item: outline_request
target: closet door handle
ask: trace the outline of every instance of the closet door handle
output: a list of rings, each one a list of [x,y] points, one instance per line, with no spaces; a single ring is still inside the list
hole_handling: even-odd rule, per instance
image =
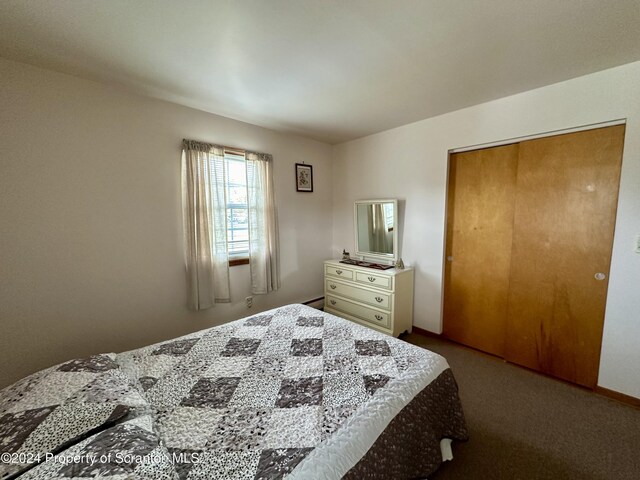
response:
[[[368,276],[370,277],[367,277],[369,281],[373,283],[374,281],[375,283],[376,279],[375,277]]]
[[[380,315],[376,314],[375,317],[378,321],[380,321],[384,318]]]
[[[337,285],[331,284],[329,285],[331,289],[335,289],[338,287],[336,286]]]
[[[596,280],[601,281],[605,279],[606,277],[607,276],[603,273],[599,272],[595,274],[594,277]]]
[[[383,300],[383,298],[379,297],[375,297],[375,300],[379,303],[381,303]]]

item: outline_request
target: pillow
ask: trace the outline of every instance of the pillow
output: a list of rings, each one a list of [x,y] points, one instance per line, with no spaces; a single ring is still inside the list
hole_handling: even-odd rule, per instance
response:
[[[94,356],[72,360],[33,374],[0,391],[0,478],[5,479],[19,474],[42,460],[45,454],[58,451],[125,416],[132,410],[145,411],[149,405],[114,361],[115,354],[101,354]]]
[[[105,479],[143,479],[154,480],[177,479],[178,475],[172,464],[172,458],[153,431],[151,417],[147,415],[130,420],[100,432],[55,455],[49,455],[47,459],[21,476],[21,480],[68,479],[98,478]]]

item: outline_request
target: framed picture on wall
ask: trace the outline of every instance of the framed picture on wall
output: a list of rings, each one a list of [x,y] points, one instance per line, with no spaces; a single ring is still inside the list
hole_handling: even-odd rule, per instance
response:
[[[296,182],[296,191],[301,192],[313,192],[313,185],[312,166],[304,164],[297,163],[295,164]]]

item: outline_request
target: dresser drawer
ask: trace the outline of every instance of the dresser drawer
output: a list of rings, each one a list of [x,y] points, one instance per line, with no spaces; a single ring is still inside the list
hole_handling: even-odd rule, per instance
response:
[[[340,298],[333,297],[328,294],[326,297],[327,305],[330,309],[334,309],[361,319],[367,322],[383,327],[388,328],[390,325],[390,313],[381,312]]]
[[[389,294],[367,290],[362,288],[357,285],[351,285],[335,281],[331,279],[326,279],[325,284],[325,288],[326,292],[349,298],[378,307],[388,310],[390,309],[391,302]]]
[[[326,275],[342,278],[349,280],[354,280],[354,274],[353,270],[348,269],[339,267],[329,266],[331,265],[325,265],[325,271]]]
[[[355,280],[360,283],[379,288],[382,288],[392,290],[392,278],[388,276],[372,274],[373,273],[357,271]]]

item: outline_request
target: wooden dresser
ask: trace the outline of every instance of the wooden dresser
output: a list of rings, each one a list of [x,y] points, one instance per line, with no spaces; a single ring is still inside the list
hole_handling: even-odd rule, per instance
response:
[[[324,262],[324,275],[325,311],[396,337],[406,331],[411,333],[413,318],[413,305],[414,273],[413,268],[381,270],[341,263],[335,259]]]

